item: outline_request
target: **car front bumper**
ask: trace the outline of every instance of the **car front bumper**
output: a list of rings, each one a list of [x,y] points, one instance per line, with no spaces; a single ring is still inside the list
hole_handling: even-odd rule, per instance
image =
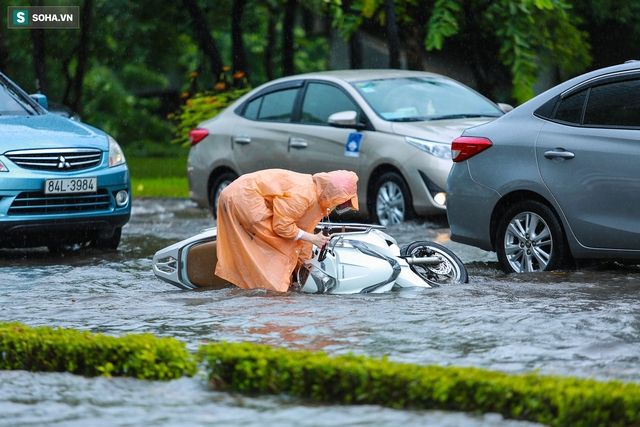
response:
[[[97,192],[50,195],[44,193],[44,184],[49,175],[39,176],[34,173],[24,173],[20,176],[10,174],[4,175],[0,189],[0,247],[31,247],[61,243],[74,243],[112,236],[115,230],[128,222],[131,212],[130,181],[127,167],[123,165],[118,167],[84,172],[75,176],[95,176],[97,180]],[[122,190],[127,191],[129,197],[125,204],[118,206],[115,195]]]

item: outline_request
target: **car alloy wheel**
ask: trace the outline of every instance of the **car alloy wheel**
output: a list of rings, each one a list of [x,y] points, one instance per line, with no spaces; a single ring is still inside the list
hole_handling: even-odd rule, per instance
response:
[[[382,225],[387,226],[401,223],[410,218],[410,212],[409,203],[410,197],[408,189],[404,181],[401,176],[394,172],[388,172],[381,175],[376,182],[373,193],[375,196],[373,209],[372,210],[375,214],[375,220]]]
[[[525,272],[544,271],[550,261],[553,249],[553,240],[548,226],[544,220],[536,214],[531,212],[523,212],[511,220],[504,237],[504,245],[507,259],[511,267],[517,272]]]
[[[507,272],[513,272],[517,273],[547,271],[563,266],[570,258],[561,225],[552,210],[542,203],[535,201],[523,201],[517,203],[505,212],[500,221],[496,239],[498,257],[502,267]]]

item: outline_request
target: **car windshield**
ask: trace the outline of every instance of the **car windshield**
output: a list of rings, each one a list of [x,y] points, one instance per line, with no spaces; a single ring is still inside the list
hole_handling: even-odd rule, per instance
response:
[[[453,81],[435,77],[408,77],[360,81],[352,84],[376,113],[385,120],[401,122],[435,120],[477,117],[496,117],[503,114],[497,106],[475,92]]]
[[[5,83],[0,79],[0,115],[27,115],[36,114],[37,112],[33,107],[23,100],[21,98],[12,88],[4,84]]]

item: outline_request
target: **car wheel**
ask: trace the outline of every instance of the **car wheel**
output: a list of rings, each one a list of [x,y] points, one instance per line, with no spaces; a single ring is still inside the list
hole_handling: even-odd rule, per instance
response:
[[[408,187],[404,180],[398,173],[392,172],[386,172],[379,176],[374,185],[372,195],[371,209],[370,209],[374,221],[382,225],[387,226],[404,222],[412,217],[411,198]]]
[[[513,272],[519,273],[528,272],[548,271],[563,267],[571,258],[561,224],[553,211],[546,205],[537,201],[522,201],[515,204],[505,211],[498,223],[496,238],[496,244],[498,259],[503,270],[508,273]]]
[[[57,256],[63,256],[78,253],[87,247],[88,242],[69,243],[61,243],[57,242],[55,243],[48,243],[47,247],[50,253]]]
[[[218,200],[221,192],[225,188],[238,177],[235,173],[231,172],[225,172],[215,179],[210,189],[209,199],[210,201],[213,218],[217,220],[217,210]]]
[[[98,249],[109,250],[116,250],[120,243],[122,231],[122,227],[117,227],[114,231],[112,236],[107,238],[95,238],[91,243],[92,246]]]

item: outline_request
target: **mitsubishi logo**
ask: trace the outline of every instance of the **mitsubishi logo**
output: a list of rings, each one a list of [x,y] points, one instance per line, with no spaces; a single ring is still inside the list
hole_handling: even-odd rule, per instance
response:
[[[66,161],[65,157],[61,155],[58,160],[59,162],[57,167],[59,168],[57,169],[69,168],[71,167],[70,163]]]

